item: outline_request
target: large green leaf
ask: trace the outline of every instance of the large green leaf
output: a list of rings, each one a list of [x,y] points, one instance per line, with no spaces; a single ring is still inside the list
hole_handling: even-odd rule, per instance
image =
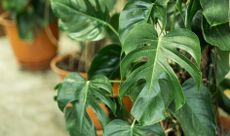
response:
[[[68,32],[70,37],[71,37],[77,40],[83,41],[92,40],[90,41],[102,39],[105,36],[106,32],[106,27],[111,26],[108,24],[109,18],[109,9],[111,9],[111,4],[115,4],[114,0],[61,0],[52,0],[52,7],[57,16],[59,17],[60,21],[60,25],[63,30]]]
[[[229,61],[230,63],[229,56],[229,52],[226,51],[222,51],[218,49],[216,49],[214,53],[215,53],[215,60],[214,60],[216,64],[216,78],[217,84],[218,84],[223,81],[230,70],[230,66]]]
[[[96,75],[104,75],[108,77],[110,79],[115,79],[120,77],[120,69],[119,64],[120,66],[120,60],[121,48],[119,45],[113,44],[105,47],[97,53],[92,62],[89,70],[88,73],[89,78],[90,78]]]
[[[160,125],[160,124],[153,125],[147,126],[141,126],[134,124],[130,125],[128,122],[120,120],[115,120],[111,122],[106,126],[106,127],[104,131],[104,136],[147,136],[152,135],[163,136],[165,135],[163,130]]]
[[[76,110],[76,117],[77,119],[75,123],[77,126],[73,126],[79,130],[75,130],[82,133],[83,131],[85,126],[84,125],[85,120],[89,120],[87,116],[88,116],[86,112],[86,108],[91,107],[96,114],[102,125],[103,127],[107,124],[109,120],[107,116],[99,104],[103,103],[109,108],[110,108],[113,113],[115,113],[116,107],[115,103],[113,102],[111,98],[112,94],[112,88],[111,84],[108,79],[104,76],[96,76],[91,79],[92,80],[86,81],[78,74],[76,73],[72,73],[67,77],[66,77],[64,81],[60,86],[59,84],[58,91],[57,100],[60,108],[66,107],[67,104],[71,102],[75,102],[74,105],[73,110]],[[72,130],[74,129],[69,129]]]
[[[230,51],[230,45],[229,47],[230,39],[230,28],[228,23],[227,23],[220,25],[211,27],[207,22],[205,19],[203,19],[202,24],[202,30],[205,40],[210,44],[214,46],[216,46],[222,50],[226,51]]]
[[[208,89],[203,84],[198,92],[196,85],[192,79],[188,79],[183,85],[184,95],[185,93],[186,99],[186,103],[180,110],[176,112],[172,112],[179,122],[182,128],[185,135],[186,136],[216,136],[216,130],[215,117],[213,112],[212,107],[211,95]]]
[[[79,114],[76,109],[78,105],[76,102],[73,102],[73,106],[71,109],[70,107],[65,109],[64,114],[65,114],[66,126],[68,131],[70,135],[71,136],[96,136],[96,131],[94,126],[88,115],[87,114],[85,118],[84,118],[82,126],[83,126],[81,132],[79,129],[79,118],[78,114]]]
[[[208,23],[212,26],[214,26],[226,23],[229,21],[228,15],[229,5],[229,0],[200,0],[201,5],[203,9],[203,14],[205,17]]]
[[[123,43],[125,39],[125,38],[135,25],[142,22],[156,23],[157,19],[159,19],[163,25],[163,29],[166,25],[167,20],[167,16],[166,7],[169,0],[154,0],[156,1],[148,0],[137,0],[139,1],[134,0],[130,0],[121,13],[119,21],[119,30],[121,35],[121,39]]]
[[[132,98],[134,104],[131,113],[135,118],[142,123],[147,124],[158,122],[164,118],[165,109],[165,105],[158,80],[166,73],[173,88],[171,88],[174,92],[172,97],[175,102],[176,108],[179,109],[182,107],[185,102],[183,92],[179,81],[176,74],[171,67],[169,61],[174,61],[187,71],[193,77],[199,87],[200,84],[201,74],[198,67],[199,67],[201,56],[201,51],[198,38],[195,34],[188,30],[184,29],[178,29],[171,32],[162,37],[158,37],[156,31],[152,29],[152,25],[145,23],[143,23],[136,26],[132,32],[126,40],[131,42],[124,45],[123,50],[127,55],[125,57],[122,61],[121,66],[121,72],[122,80],[126,80],[121,84],[120,96],[121,100],[128,92],[133,93],[130,89],[139,88],[139,94],[137,98]],[[185,51],[192,56],[195,61],[193,64],[189,57],[182,55],[178,49]],[[139,82],[143,82],[144,81],[143,86],[140,90]]]

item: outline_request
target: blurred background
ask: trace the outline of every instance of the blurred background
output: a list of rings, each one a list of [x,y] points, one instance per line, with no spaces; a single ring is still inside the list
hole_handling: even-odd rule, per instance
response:
[[[59,82],[70,72],[80,72],[84,77],[89,68],[92,59],[97,51],[103,47],[104,43],[109,43],[110,41],[104,40],[88,43],[79,43],[71,39],[64,33],[59,30],[57,20],[53,14],[49,4],[44,0],[35,0],[31,2],[29,7],[25,7],[28,1],[23,2],[19,0],[13,2],[9,0],[2,0],[0,8],[0,109],[0,136],[68,136],[65,127],[64,117],[53,98],[56,94],[54,87]],[[222,116],[221,121],[229,127],[229,115],[220,109]],[[123,0],[117,5],[116,10],[121,10],[123,4]],[[230,96],[230,90],[227,90],[225,95]],[[230,136],[229,130],[225,128],[226,134]],[[92,44],[95,45],[88,49],[87,46]]]

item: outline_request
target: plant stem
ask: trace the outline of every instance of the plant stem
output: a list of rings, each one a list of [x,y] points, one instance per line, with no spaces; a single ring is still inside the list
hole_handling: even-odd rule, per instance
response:
[[[121,83],[123,81],[119,80],[109,80],[109,82],[114,83]]]
[[[121,41],[119,35],[119,33],[113,28],[114,27],[109,24],[106,24],[110,29],[113,33],[114,31],[114,33],[117,37],[119,40],[120,41]]]

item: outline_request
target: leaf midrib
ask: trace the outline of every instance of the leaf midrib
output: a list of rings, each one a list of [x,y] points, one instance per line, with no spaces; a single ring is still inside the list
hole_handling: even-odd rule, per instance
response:
[[[85,96],[83,100],[83,110],[81,111],[80,118],[80,130],[82,130],[82,126],[83,122],[82,124],[84,116],[86,107],[86,104],[88,96],[89,87],[90,81],[87,81],[86,84],[86,88],[82,91],[84,91],[84,96]]]
[[[150,83],[149,87],[149,91],[151,89],[153,85],[154,73],[156,66],[158,58],[159,54],[158,56],[159,53],[160,45],[162,39],[163,38],[159,37],[157,46],[156,51],[155,60],[153,66],[153,70],[152,71]]]

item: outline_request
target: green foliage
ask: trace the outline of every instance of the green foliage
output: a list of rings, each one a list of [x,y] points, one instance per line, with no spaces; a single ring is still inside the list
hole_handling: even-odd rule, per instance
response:
[[[16,22],[19,33],[20,38],[26,41],[32,41],[36,34],[37,29],[45,27],[56,19],[54,17],[50,7],[49,5],[49,1],[47,0],[20,0],[16,1],[8,0],[2,0],[1,3],[4,9],[10,13],[11,19],[12,19]]]
[[[77,0],[79,1],[73,0],[52,0],[52,6],[56,15],[60,18],[59,22],[60,26],[63,30],[68,32],[70,37],[77,40],[84,41],[94,41],[99,40],[105,37],[107,27],[112,27],[109,23],[110,18],[109,11],[113,7],[114,1],[115,0]]]
[[[60,20],[60,25],[72,38],[82,41],[95,41],[104,38],[110,37],[114,43],[100,50],[94,58],[89,71],[89,82],[75,75],[72,80],[65,79],[63,83],[58,86],[58,97],[57,97],[59,108],[66,112],[67,126],[72,136],[83,135],[81,136],[95,135],[95,129],[90,119],[85,112],[86,107],[89,105],[98,111],[99,107],[94,106],[98,104],[96,100],[100,100],[108,106],[115,113],[122,110],[118,109],[114,109],[115,102],[111,101],[108,96],[112,96],[111,85],[115,81],[110,79],[120,78],[119,103],[123,104],[123,99],[126,95],[132,100],[133,104],[129,117],[122,118],[115,116],[110,123],[102,119],[103,114],[100,111],[98,116],[104,127],[104,136],[134,136],[165,135],[166,129],[173,129],[173,131],[181,131],[186,136],[211,136],[217,134],[215,118],[212,108],[219,105],[211,105],[218,99],[221,107],[228,111],[229,107],[229,99],[224,95],[224,91],[228,87],[225,77],[230,68],[229,67],[230,36],[229,25],[229,0],[128,0],[121,13],[114,13],[112,10],[116,1],[102,0],[52,0],[52,5],[53,9]],[[64,108],[70,101],[75,106],[71,109]],[[100,88],[106,89],[108,93],[97,93]],[[176,130],[169,125],[164,125],[169,122],[179,128]],[[100,74],[105,76],[96,76]],[[75,96],[79,96],[77,100]],[[106,75],[109,79],[105,78]]]
[[[137,120],[142,122],[147,125],[158,122],[164,119],[164,114],[165,110],[164,103],[158,81],[162,74],[162,73],[166,73],[173,88],[176,91],[172,97],[175,101],[176,108],[180,109],[183,105],[185,103],[182,89],[176,74],[170,66],[169,61],[170,60],[174,61],[189,72],[196,82],[199,87],[201,75],[198,67],[200,63],[200,48],[199,41],[195,34],[189,31],[182,29],[175,30],[167,34],[163,37],[158,37],[156,33],[150,24],[143,23],[133,28],[132,33],[127,38],[128,42],[135,38],[136,40],[130,44],[125,44],[122,46],[137,48],[132,51],[123,48],[124,52],[130,52],[123,60],[121,64],[121,73],[122,79],[126,80],[121,87],[120,94],[121,100],[126,93],[126,92],[131,91],[130,88],[133,89],[133,85],[141,80],[145,80],[145,84],[142,89],[141,89],[137,98],[132,98],[134,102],[134,106],[132,109],[131,113]],[[194,64],[190,62],[189,58],[181,54],[177,49],[185,50],[193,57],[196,63]],[[133,68],[133,64],[142,62],[140,63],[145,63]],[[146,33],[140,33],[140,31],[144,31]],[[155,110],[159,112],[150,112]]]
[[[119,79],[120,67],[119,69],[120,60],[121,48],[119,45],[113,44],[105,47],[98,52],[94,58],[92,62],[89,70],[88,73],[89,78],[90,78],[96,75],[104,75],[108,77],[110,79]]]
[[[134,124],[130,125],[128,124],[130,123],[120,120],[115,120],[113,121],[107,125],[105,129],[104,136],[144,136],[153,135],[164,136],[164,132],[160,125],[160,124],[153,125],[149,126],[142,126]]]
[[[202,85],[201,86],[199,90],[197,90],[196,84],[193,80],[189,79],[183,84],[183,88],[186,99],[186,102],[184,106],[178,111],[173,111],[172,113],[178,120],[182,127],[183,131],[186,136],[195,136],[193,135],[200,136],[215,136],[216,134],[215,117],[213,113],[212,108],[211,95],[209,89]]]
[[[92,129],[87,130],[88,127],[93,128],[92,124],[89,117],[86,112],[86,108],[91,107],[94,111],[98,117],[102,125],[105,126],[109,121],[109,119],[106,114],[100,106],[98,102],[103,103],[115,114],[116,106],[115,104],[110,97],[113,95],[112,91],[112,87],[109,81],[106,77],[97,75],[90,80],[89,81],[85,81],[79,74],[75,73],[71,73],[68,77],[65,78],[64,82],[57,87],[58,92],[57,99],[58,105],[61,110],[66,112],[65,113],[67,122],[67,128],[69,129],[71,136],[75,136],[75,130],[81,134],[84,135],[91,133],[96,130]],[[70,110],[66,104],[73,103],[73,106]],[[89,130],[93,131],[89,133]]]

